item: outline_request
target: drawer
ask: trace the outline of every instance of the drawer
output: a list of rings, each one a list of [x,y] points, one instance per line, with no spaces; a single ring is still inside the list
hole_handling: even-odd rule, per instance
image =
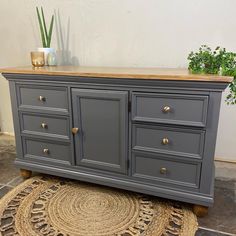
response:
[[[48,141],[39,139],[29,138],[24,138],[23,145],[24,143],[24,157],[31,160],[44,163],[48,162],[61,164],[65,165],[66,163],[67,165],[71,163],[71,156],[72,156],[70,144],[65,144],[67,143]]]
[[[43,110],[64,112],[68,113],[68,99],[67,88],[63,87],[40,86],[36,85],[18,85],[18,104],[20,108],[41,109]]]
[[[61,138],[69,139],[69,118],[67,117],[58,117],[47,115],[24,113],[26,112],[22,113],[21,114],[21,127],[22,133],[35,134],[50,136]]]
[[[198,95],[167,94],[145,93],[134,92],[132,95],[132,121],[139,121],[171,124],[186,125],[204,127],[206,124],[207,114],[208,100],[208,96]]]
[[[144,125],[138,124],[134,124],[132,127],[133,132],[132,133],[132,148],[135,150],[145,151],[166,154],[191,158],[202,158],[203,154],[205,131],[201,130],[186,129],[158,126]]]
[[[143,181],[156,184],[157,182],[175,185],[179,185],[187,187],[198,188],[199,186],[200,175],[201,163],[199,162],[184,162],[173,160],[169,160],[164,157],[159,157],[152,155],[143,154],[139,154],[135,153],[132,158],[132,176],[137,178]]]

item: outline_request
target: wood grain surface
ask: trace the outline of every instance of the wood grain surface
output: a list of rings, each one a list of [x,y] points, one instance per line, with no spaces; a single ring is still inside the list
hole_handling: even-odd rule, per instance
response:
[[[37,68],[30,66],[24,67],[0,68],[0,73],[27,74],[52,75],[80,76],[83,77],[119,78],[136,79],[161,80],[174,80],[195,81],[218,82],[231,82],[233,79],[233,77],[225,76],[214,75],[198,74],[191,74],[187,69],[169,68],[138,68],[100,67],[94,67],[72,66],[62,66],[46,67]]]

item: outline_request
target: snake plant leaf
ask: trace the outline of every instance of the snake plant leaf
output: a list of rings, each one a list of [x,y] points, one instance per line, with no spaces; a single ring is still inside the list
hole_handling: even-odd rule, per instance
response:
[[[48,36],[46,24],[44,14],[43,8],[41,6],[42,23],[43,21],[44,32],[46,44],[46,47],[48,47]]]
[[[52,34],[53,27],[54,21],[54,15],[52,15],[50,26],[48,36],[48,45],[46,46],[50,47]]]
[[[44,47],[48,46],[46,44],[44,32],[43,26],[40,15],[38,7],[36,7],[36,8],[38,19],[40,30],[41,36],[43,47]]]

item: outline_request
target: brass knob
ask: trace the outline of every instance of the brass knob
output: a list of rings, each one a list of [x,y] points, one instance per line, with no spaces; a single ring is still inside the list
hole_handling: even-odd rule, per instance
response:
[[[79,130],[79,128],[74,127],[73,129],[72,127],[72,132],[73,134],[77,134]]]
[[[163,167],[161,168],[160,169],[160,173],[162,174],[166,174],[167,173],[167,169]]]
[[[163,108],[163,112],[166,113],[170,112],[171,108],[169,106],[166,106]]]
[[[49,149],[45,148],[44,150],[43,148],[43,153],[48,154],[49,154]]]
[[[162,140],[162,144],[167,145],[169,142],[168,138],[163,138]]]
[[[43,122],[41,125],[41,126],[43,129],[47,129],[48,127],[48,125],[47,124]]]
[[[43,96],[39,96],[38,99],[40,101],[45,102],[46,100],[47,99]]]

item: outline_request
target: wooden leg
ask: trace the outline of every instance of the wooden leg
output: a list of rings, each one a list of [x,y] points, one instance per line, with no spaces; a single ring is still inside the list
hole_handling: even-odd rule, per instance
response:
[[[32,171],[24,169],[20,169],[20,174],[23,178],[27,179],[31,177],[32,175]]]
[[[207,215],[208,213],[208,207],[199,205],[193,205],[193,210],[194,214],[198,217],[203,217]]]

